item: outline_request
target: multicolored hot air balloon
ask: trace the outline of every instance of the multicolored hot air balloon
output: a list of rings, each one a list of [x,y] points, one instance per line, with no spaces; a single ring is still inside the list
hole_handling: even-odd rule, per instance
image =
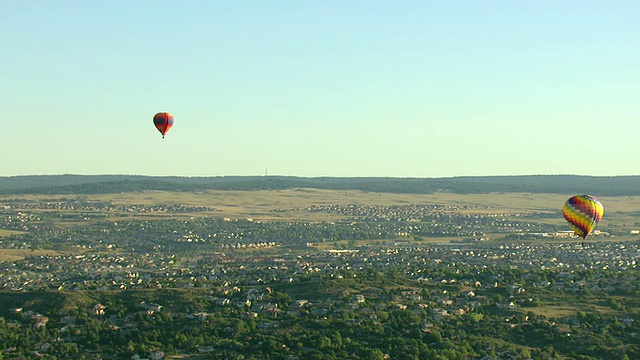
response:
[[[166,112],[160,112],[155,115],[153,119],[155,126],[162,135],[163,139],[165,135],[173,125],[174,121],[174,117],[170,113]]]
[[[604,209],[602,203],[596,198],[590,195],[576,195],[567,200],[563,207],[562,211],[565,218],[578,236],[584,239],[591,233],[604,214]]]

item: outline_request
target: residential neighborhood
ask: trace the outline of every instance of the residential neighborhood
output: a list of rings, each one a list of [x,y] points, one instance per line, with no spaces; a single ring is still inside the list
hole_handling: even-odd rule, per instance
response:
[[[0,312],[8,329],[39,329],[27,346],[4,339],[6,358],[20,358],[29,354],[52,358],[112,358],[153,359],[213,356],[228,358],[259,357],[268,343],[274,358],[301,359],[327,353],[352,358],[396,358],[407,349],[418,354],[444,354],[451,349],[444,339],[457,333],[454,323],[469,330],[478,326],[497,337],[511,338],[509,346],[486,339],[476,344],[464,339],[467,349],[456,348],[457,357],[502,359],[551,358],[562,352],[575,354],[579,347],[530,347],[523,334],[536,329],[552,335],[588,339],[595,330],[621,328],[610,354],[632,353],[638,350],[640,312],[638,308],[640,241],[605,229],[584,244],[557,226],[534,220],[547,218],[544,214],[468,214],[469,207],[432,205],[382,206],[339,205],[306,209],[311,212],[324,211],[333,215],[332,221],[283,223],[213,217],[169,218],[107,218],[108,212],[128,213],[130,208],[115,210],[106,203],[93,208],[67,203],[4,201],[0,212],[1,228],[9,233],[0,238],[4,250],[24,252],[24,258],[0,262],[0,288],[4,295]],[[352,341],[349,346],[317,338],[312,329],[327,326]],[[357,335],[386,328],[394,340],[382,349],[368,345],[371,336]],[[304,325],[307,341],[295,340],[290,328]],[[142,213],[184,208],[178,205],[134,209]],[[111,340],[107,349],[96,339],[88,341],[96,331]],[[150,339],[152,329],[154,336],[171,336],[171,342]],[[419,343],[408,342],[406,331],[421,339]],[[71,216],[77,210],[90,211],[81,217]],[[256,335],[263,339],[258,344],[248,345]],[[131,336],[141,337],[139,342],[126,343]],[[34,301],[33,294],[48,294]],[[55,306],[46,302],[59,297]]]

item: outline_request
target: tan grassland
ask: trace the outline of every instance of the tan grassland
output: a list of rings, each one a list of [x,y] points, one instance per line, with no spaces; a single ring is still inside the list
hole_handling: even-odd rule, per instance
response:
[[[51,256],[62,255],[72,253],[76,254],[80,252],[80,250],[73,250],[69,252],[64,253],[56,251],[50,250],[44,250],[38,249],[34,250],[16,249],[2,249],[0,252],[0,261],[15,261],[22,260],[28,256],[35,256],[46,255]]]
[[[343,205],[351,204],[388,206],[401,205],[426,205],[433,204],[466,206],[459,211],[471,214],[491,214],[520,221],[526,221],[528,213],[554,213],[559,215],[546,219],[531,219],[538,222],[543,221],[554,224],[566,224],[559,212],[569,195],[520,193],[462,194],[441,193],[431,194],[400,194],[367,192],[351,190],[347,191],[312,189],[290,189],[286,190],[241,191],[220,191],[180,192],[152,191],[112,194],[84,195],[22,195],[0,196],[0,203],[6,199],[24,199],[56,202],[63,198],[110,202],[114,205],[140,205],[151,206],[160,204],[205,207],[211,210],[180,213],[157,212],[147,213],[114,212],[106,214],[109,220],[117,220],[121,218],[158,218],[199,217],[203,216],[236,219],[250,218],[259,221],[337,221],[341,216],[323,211],[309,211],[310,206]],[[637,214],[640,209],[640,196],[600,197],[605,207],[605,215],[598,228],[609,228],[640,229],[640,223]],[[25,254],[19,250],[3,250],[0,260],[17,259],[34,253]],[[56,225],[61,226],[89,225],[92,221],[85,221],[71,218],[57,220]],[[456,239],[435,238],[431,239],[419,239],[423,243],[444,242]],[[10,230],[0,229],[0,239],[20,232]],[[620,237],[609,240],[624,240]],[[24,212],[38,212],[29,209]],[[84,210],[75,212],[88,213]],[[333,243],[326,246],[337,246]],[[99,210],[95,212],[105,214]]]
[[[574,304],[563,303],[549,304],[538,307],[527,307],[526,310],[538,315],[544,316],[548,318],[560,318],[570,316],[575,316],[578,311],[587,312],[591,311],[606,314],[612,314],[617,312],[610,307],[595,305],[596,300],[590,299],[588,303]]]
[[[345,191],[313,189],[289,189],[287,190],[234,191],[171,192],[163,191],[150,191],[130,193],[87,195],[16,195],[0,197],[0,202],[5,198],[18,198],[56,201],[61,198],[80,198],[92,201],[107,201],[117,205],[140,205],[179,204],[185,206],[209,207],[214,210],[194,213],[168,214],[159,212],[143,215],[147,218],[151,216],[209,216],[235,218],[249,218],[266,221],[272,220],[293,221],[299,220],[318,221],[332,220],[332,216],[324,212],[309,212],[308,208],[314,206],[355,204],[364,205],[417,205],[434,204],[465,205],[470,208],[460,210],[467,213],[510,215],[518,213],[541,212],[559,212],[569,195],[558,194],[508,193],[474,194],[467,195],[446,193],[426,194],[401,194],[366,192],[353,190]],[[636,218],[630,212],[640,211],[640,196],[600,197],[605,207],[605,215],[600,226],[607,226],[607,222],[632,225]],[[559,218],[548,221],[562,223],[565,219]]]
[[[541,315],[550,318],[560,318],[570,316],[574,316],[579,311],[585,311],[584,307],[577,306],[573,306],[568,304],[562,305],[547,305],[539,307],[534,307],[526,308],[526,310],[531,312],[537,315]]]
[[[22,234],[26,232],[21,231],[17,231],[11,230],[0,229],[0,238],[8,236]]]

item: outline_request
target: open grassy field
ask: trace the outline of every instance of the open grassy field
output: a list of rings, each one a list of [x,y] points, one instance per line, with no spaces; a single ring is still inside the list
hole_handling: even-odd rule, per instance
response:
[[[569,316],[574,316],[579,311],[584,311],[584,308],[580,306],[576,306],[569,304],[563,304],[561,305],[547,305],[538,307],[534,307],[526,308],[526,310],[531,312],[537,315],[541,315],[550,318],[561,318]]]
[[[14,261],[21,260],[28,256],[33,256],[46,255],[50,256],[63,255],[67,255],[71,252],[65,252],[64,254],[60,252],[51,250],[42,250],[38,249],[34,250],[16,249],[3,249],[0,252],[0,261]],[[72,252],[75,253],[80,251],[78,249]]]
[[[111,202],[115,205],[138,205],[179,204],[185,206],[207,207],[214,210],[197,212],[168,214],[159,212],[141,215],[146,218],[152,217],[205,216],[225,217],[234,219],[243,218],[265,221],[275,220],[290,221],[330,221],[336,219],[334,215],[323,212],[311,212],[306,210],[312,206],[356,204],[392,206],[436,204],[467,206],[462,212],[468,213],[499,214],[509,218],[509,214],[537,212],[559,213],[569,196],[559,194],[508,193],[476,194],[453,194],[447,193],[425,194],[401,194],[311,189],[290,189],[286,190],[244,191],[223,191],[181,192],[151,191],[127,193],[88,195],[25,195],[6,197],[0,197],[0,204],[3,199],[20,198],[30,200],[43,200],[56,201],[61,198]],[[640,196],[626,196],[622,197],[600,197],[605,209],[605,215],[599,227],[617,226],[638,227],[635,223],[640,221],[636,216],[640,209]],[[564,223],[564,219],[560,216],[556,218],[535,220],[559,224]],[[117,217],[118,213],[109,216]]]
[[[22,234],[26,232],[21,231],[17,231],[11,230],[0,229],[0,238],[8,236]]]
[[[618,312],[609,307],[603,306],[595,305],[596,300],[591,300],[581,304],[557,303],[549,304],[537,307],[527,307],[526,310],[532,312],[537,315],[541,315],[550,318],[561,318],[569,316],[575,316],[577,312],[594,312],[602,314],[608,314],[610,315]]]

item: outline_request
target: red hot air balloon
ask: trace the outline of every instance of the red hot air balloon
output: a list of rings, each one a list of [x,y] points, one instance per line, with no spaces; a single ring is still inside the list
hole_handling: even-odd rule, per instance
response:
[[[155,115],[153,119],[155,126],[162,135],[163,139],[165,135],[173,125],[174,121],[174,116],[167,112],[160,112]]]

